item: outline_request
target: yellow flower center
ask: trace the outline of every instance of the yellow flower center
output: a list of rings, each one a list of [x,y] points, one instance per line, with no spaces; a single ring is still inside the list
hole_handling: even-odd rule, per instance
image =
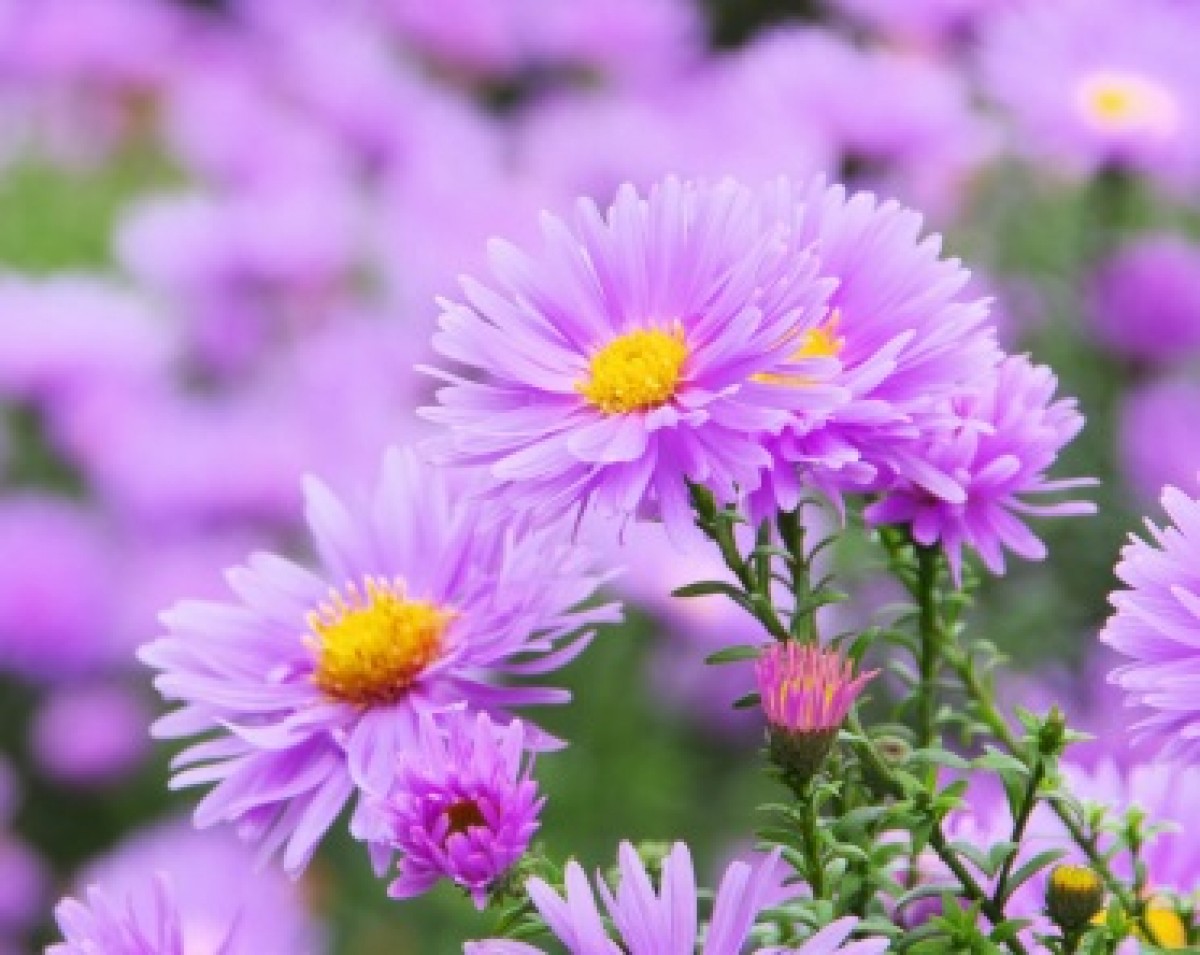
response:
[[[1187,947],[1187,928],[1181,916],[1173,909],[1163,905],[1151,905],[1146,909],[1145,922],[1153,941],[1158,947],[1169,950],[1181,950]]]
[[[1117,71],[1102,71],[1085,76],[1077,88],[1077,103],[1086,119],[1100,129],[1109,132],[1148,132],[1160,134],[1170,133],[1178,125],[1178,109],[1175,99],[1167,89],[1153,80],[1139,74]]]
[[[589,378],[577,385],[578,391],[594,406],[607,415],[647,411],[661,406],[675,396],[688,353],[681,326],[677,324],[669,331],[651,328],[635,330],[620,336],[601,348],[591,359]]]
[[[799,345],[789,358],[793,361],[800,361],[809,358],[839,358],[845,346],[845,339],[838,335],[841,318],[840,312],[835,310],[827,321],[818,327],[805,330],[796,336]],[[792,374],[761,373],[750,376],[754,381],[770,384],[800,386],[811,384],[812,380],[806,376]]]
[[[1053,888],[1060,891],[1072,893],[1094,891],[1102,887],[1099,877],[1094,871],[1087,867],[1074,865],[1061,865],[1054,869],[1050,877]]]
[[[363,706],[394,703],[441,653],[444,634],[454,613],[429,602],[407,599],[402,581],[389,582],[367,577],[364,593],[352,583],[345,594],[332,593],[329,601],[310,614],[308,622],[315,637],[320,659],[314,678],[318,686],[331,698]]]

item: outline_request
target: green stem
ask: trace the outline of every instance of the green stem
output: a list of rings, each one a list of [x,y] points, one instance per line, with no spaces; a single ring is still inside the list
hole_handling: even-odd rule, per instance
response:
[[[817,802],[811,784],[802,796],[802,836],[805,854],[808,865],[808,880],[815,899],[825,899],[825,890],[824,867],[818,830],[819,823]]]
[[[1009,841],[1019,847],[1022,842],[1031,817],[1038,800],[1038,791],[1046,775],[1045,760],[1039,755],[1030,774],[1021,805],[1015,818]],[[1017,858],[1019,850],[1015,849],[1005,860],[1000,870],[992,898],[995,903],[1002,905],[1006,899],[1007,885]]]
[[[995,904],[963,864],[946,839],[939,822],[934,821],[929,836],[929,845],[959,882],[965,896],[969,901],[979,904],[982,911],[995,926],[1006,920],[1003,906]],[[866,763],[874,778],[880,782],[885,794],[898,798],[904,798],[904,788],[896,778],[891,767],[878,751],[862,726],[856,711],[852,711],[848,721],[850,729],[860,740],[856,747],[860,757]],[[1007,948],[1016,955],[1027,955],[1027,950],[1017,937],[1006,939]]]
[[[917,545],[918,570],[916,593],[919,615],[918,624],[920,640],[918,706],[918,745],[922,748],[933,746],[936,740],[936,720],[937,702],[936,685],[942,640],[936,591],[938,571],[939,551],[935,548]]]
[[[980,716],[993,735],[1011,755],[1027,763],[1028,755],[1020,741],[996,706],[975,672],[966,653],[957,651],[947,654],[947,661],[955,672]],[[1096,871],[1127,913],[1136,920],[1144,932],[1148,931],[1144,913],[1145,907],[1113,873],[1097,844],[1095,836],[1085,832],[1067,806],[1055,799],[1049,803],[1067,830],[1072,840],[1084,854],[1092,868]]]
[[[809,606],[812,594],[808,560],[805,550],[805,535],[799,507],[796,511],[780,512],[777,521],[781,539],[790,556],[789,565],[792,592],[794,601],[790,632],[795,638],[807,643],[815,643],[817,639],[815,613]]]

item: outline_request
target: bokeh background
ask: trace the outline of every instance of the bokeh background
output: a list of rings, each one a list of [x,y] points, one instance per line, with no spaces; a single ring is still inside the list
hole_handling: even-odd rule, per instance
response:
[[[1193,489],[1200,464],[1200,253],[1195,202],[1200,175],[1200,20],[1183,0],[1067,2],[1025,9],[1015,0],[285,0],[0,0],[0,954],[36,951],[50,939],[53,900],[98,878],[111,885],[165,867],[215,922],[247,896],[267,938],[292,925],[294,950],[355,955],[449,952],[490,924],[449,889],[408,905],[389,902],[357,845],[335,838],[293,894],[273,871],[258,872],[228,832],[192,833],[185,817],[195,796],[166,791],[167,748],[149,742],[157,703],[133,651],[156,633],[156,614],[178,598],[222,595],[221,570],[262,546],[304,555],[298,477],[311,471],[346,489],[370,480],[382,447],[427,434],[414,412],[431,394],[421,373],[440,295],[454,295],[456,275],[483,273],[489,236],[536,242],[538,213],[663,176],[825,176],[913,204],[973,268],[978,294],[991,296],[1005,345],[1053,365],[1090,420],[1061,470],[1100,477],[1098,518],[1045,529],[1053,557],[987,586],[976,619],[1014,661],[1009,700],[1063,701],[1076,723],[1101,733],[1107,753],[1123,751],[1124,717],[1102,686],[1107,665],[1095,644],[1118,547],[1169,480]],[[703,556],[675,555],[654,528],[638,528],[603,558],[630,568],[617,588],[629,604],[628,624],[608,632],[564,674],[577,700],[545,721],[574,745],[539,764],[549,801],[542,834],[552,853],[607,865],[619,840],[688,838],[709,870],[740,849],[769,786],[757,775],[755,718],[729,710],[750,679],[739,667],[706,669],[700,661],[715,648],[755,637],[745,620],[713,598],[672,603],[670,588],[716,573]],[[1106,108],[1115,127],[1097,130],[1079,115],[1076,80],[1083,69],[1154,77]],[[855,595],[839,624],[853,627],[894,596],[861,549],[838,555]]]

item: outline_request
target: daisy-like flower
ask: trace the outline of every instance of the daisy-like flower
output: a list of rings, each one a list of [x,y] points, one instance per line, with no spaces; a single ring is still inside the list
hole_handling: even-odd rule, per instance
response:
[[[1051,4],[1022,4],[984,29],[981,41],[983,78],[993,97],[1010,113],[1024,149],[1085,175],[1110,165],[1150,175],[1168,185],[1186,187],[1200,178],[1200,129],[1195,118],[1200,107],[1200,62],[1195,55],[1195,38],[1200,19],[1193,5],[1172,0],[1144,0],[1132,6],[1125,0],[1065,0]]]
[[[485,714],[458,713],[452,716],[444,730],[428,715],[422,721],[420,747],[401,758],[401,769],[393,792],[381,808],[387,849],[401,852],[400,875],[388,889],[393,898],[409,898],[426,892],[441,878],[447,878],[469,890],[478,908],[486,907],[489,889],[523,856],[538,825],[538,817],[545,798],[540,798],[526,754],[525,731],[519,720],[499,727]]]
[[[531,899],[549,928],[572,955],[696,955],[698,942],[697,889],[692,859],[686,845],[677,842],[663,863],[659,891],[655,889],[643,862],[630,844],[622,843],[619,855],[620,882],[614,894],[600,877],[596,885],[621,944],[610,940],[587,878],[578,863],[569,863],[566,874],[566,898],[559,897],[545,882],[535,878],[526,884]],[[698,950],[705,955],[739,955],[748,940],[758,914],[795,896],[800,888],[784,884],[788,872],[776,851],[754,866],[738,861],[729,866],[717,891],[712,918]],[[759,948],[758,955],[876,955],[887,948],[887,940],[869,939],[841,946],[858,921],[850,917],[831,924],[798,948]],[[465,955],[542,955],[541,950],[521,942],[489,940],[466,944]]]
[[[941,258],[941,239],[935,235],[921,237],[921,215],[894,202],[879,202],[869,193],[848,194],[842,186],[827,187],[820,179],[799,190],[782,180],[772,191],[778,217],[790,223],[801,244],[814,247],[821,275],[837,281],[825,318],[816,328],[794,328],[790,338],[805,354],[822,356],[839,364],[831,383],[844,387],[849,398],[823,415],[793,416],[784,432],[768,441],[775,463],[750,508],[756,518],[797,506],[804,484],[815,483],[836,499],[840,490],[860,488],[882,475],[898,474],[949,500],[962,501],[963,490],[919,451],[919,438],[946,424],[945,401],[971,381],[984,377],[999,358],[986,302],[963,292],[971,275],[955,260]],[[808,380],[793,376],[764,377],[782,396],[809,388]]]
[[[1148,714],[1138,725],[1140,739],[1155,741],[1166,754],[1194,763],[1200,756],[1200,703],[1196,691],[1200,656],[1200,503],[1175,487],[1164,489],[1161,502],[1172,523],[1162,529],[1147,519],[1149,541],[1133,537],[1123,550],[1115,572],[1127,588],[1113,593],[1109,599],[1115,609],[1099,638],[1130,661],[1112,671],[1109,680],[1126,691],[1126,702]]]
[[[837,365],[802,339],[823,320],[830,283],[816,280],[814,260],[801,247],[809,241],[773,212],[763,197],[729,180],[711,186],[668,179],[644,197],[624,186],[605,215],[589,200],[581,200],[570,223],[548,216],[543,220],[544,248],[537,259],[503,243],[490,250],[500,291],[464,279],[465,304],[446,303],[435,348],[465,369],[464,373],[438,372],[448,383],[426,416],[450,428],[452,449],[460,462],[483,466],[513,506],[553,513],[592,505],[619,516],[659,516],[674,535],[693,530],[686,480],[699,481],[727,500],[757,487],[770,460],[760,436],[779,431],[793,415],[821,414],[842,401],[843,390],[823,383]],[[785,378],[804,386],[781,389],[769,382]]]
[[[518,522],[500,528],[473,504],[474,488],[420,464],[412,454],[390,453],[373,496],[351,510],[318,481],[306,485],[308,522],[322,566],[319,574],[277,556],[258,554],[227,576],[239,603],[184,602],[163,616],[168,633],[140,651],[144,662],[161,671],[155,682],[163,697],[181,705],[155,725],[157,736],[175,738],[218,733],[185,749],[174,762],[173,787],[217,783],[195,810],[198,826],[235,821],[243,838],[260,843],[265,856],[285,846],[283,864],[292,875],[300,872],[355,790],[383,795],[390,790],[399,754],[416,743],[418,714],[462,705],[503,716],[510,707],[564,702],[569,695],[558,689],[500,683],[504,677],[546,673],[581,651],[588,637],[568,641],[580,629],[619,617],[611,604],[580,611],[600,580],[584,571],[583,556],[551,528],[533,531]],[[361,801],[351,828],[362,835],[370,829],[367,801]],[[531,745],[541,748],[554,742],[531,728]]]
[[[47,955],[184,955],[184,943],[179,914],[166,881],[160,878],[155,880],[150,905],[139,909],[130,898],[123,907],[110,899],[96,886],[88,890],[86,904],[68,897],[56,907],[55,916],[64,941],[45,950]],[[214,955],[232,955],[235,925],[231,925],[213,950]]]
[[[874,671],[855,678],[852,663],[836,652],[813,646],[791,642],[771,645],[756,662],[755,671],[760,696],[770,729],[771,753],[773,760],[801,784],[810,780],[824,760],[851,707],[867,683],[876,675]]]
[[[951,403],[960,423],[952,430],[931,434],[918,449],[930,467],[948,475],[965,491],[962,499],[942,497],[911,481],[897,481],[865,514],[875,524],[910,524],[914,539],[924,545],[942,544],[955,578],[960,580],[964,546],[975,550],[992,573],[1004,573],[1005,548],[1028,560],[1043,560],[1047,549],[1018,515],[1053,516],[1086,515],[1096,511],[1091,502],[1069,501],[1047,504],[1030,503],[1025,497],[1069,490],[1093,484],[1091,479],[1050,480],[1045,476],[1063,447],[1081,430],[1084,420],[1073,399],[1054,399],[1057,380],[1047,367],[1032,365],[1023,355],[1006,358],[978,389],[966,392]]]

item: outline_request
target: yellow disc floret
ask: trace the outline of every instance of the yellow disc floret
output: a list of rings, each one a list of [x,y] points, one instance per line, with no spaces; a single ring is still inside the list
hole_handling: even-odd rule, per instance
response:
[[[1168,134],[1178,126],[1178,109],[1175,99],[1167,89],[1153,79],[1136,73],[1107,70],[1089,74],[1080,81],[1077,90],[1077,103],[1086,119],[1093,125],[1108,132],[1129,133],[1138,132]]]
[[[793,362],[813,358],[839,358],[845,346],[845,339],[838,334],[841,318],[840,312],[835,310],[828,320],[815,328],[807,329],[791,337],[798,345],[789,357]],[[813,380],[803,375],[781,373],[761,373],[750,376],[755,381],[768,384],[799,386],[811,384]]]
[[[320,657],[314,679],[318,686],[331,698],[363,706],[380,705],[395,702],[442,652],[444,635],[454,612],[429,602],[408,599],[402,581],[389,582],[367,577],[364,591],[351,583],[344,594],[335,592],[308,619]]]
[[[589,377],[577,385],[578,391],[594,406],[607,415],[648,411],[666,404],[676,393],[688,353],[682,329],[678,324],[669,330],[651,328],[632,331],[618,337],[596,352],[591,359]]]

